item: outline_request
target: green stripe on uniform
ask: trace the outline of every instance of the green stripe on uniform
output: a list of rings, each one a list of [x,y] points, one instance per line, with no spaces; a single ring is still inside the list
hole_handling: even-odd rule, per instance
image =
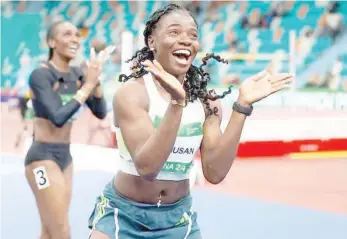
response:
[[[67,103],[73,98],[74,94],[60,94],[61,100],[62,100],[62,104],[65,105]]]
[[[180,137],[200,136],[201,136],[203,132],[202,124],[199,122],[192,122],[194,123],[181,124],[179,129],[178,132],[177,136]],[[154,120],[153,124],[156,129],[158,128],[162,119],[161,117],[157,116],[156,116]]]
[[[162,168],[162,170],[160,171],[166,172],[182,174],[188,173],[192,165],[193,162],[188,163],[174,162],[166,162]]]
[[[182,226],[188,224],[189,220],[189,216],[190,217],[192,216],[187,214],[189,213],[184,212],[183,216],[178,223],[175,224],[176,227]]]
[[[93,228],[94,230],[97,223],[105,214],[105,209],[109,202],[109,200],[103,195],[100,196],[100,201],[97,203],[96,208],[96,212],[97,214],[92,223]]]

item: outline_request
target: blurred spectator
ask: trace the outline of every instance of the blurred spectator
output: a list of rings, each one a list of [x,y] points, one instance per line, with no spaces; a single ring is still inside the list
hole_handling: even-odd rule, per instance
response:
[[[272,3],[270,9],[266,14],[261,17],[261,27],[264,28],[269,28],[274,18],[285,16],[291,10],[293,6],[293,1],[276,1]]]
[[[277,27],[277,28],[273,30],[273,34],[272,41],[275,43],[280,43],[282,39],[284,32],[283,28],[279,27]]]
[[[336,91],[339,90],[340,83],[342,78],[341,73],[343,68],[343,64],[340,56],[338,59],[334,61],[331,68],[327,73],[326,75],[322,76],[316,74],[311,77],[306,85],[306,87],[312,87],[327,88],[332,91]]]
[[[239,41],[234,31],[230,30],[226,33],[226,41],[229,45],[228,50],[230,53],[235,52],[239,51],[238,50],[238,47]]]
[[[326,20],[327,26],[327,30],[330,36],[335,40],[336,37],[341,33],[343,25],[342,16],[340,13],[327,13]]]
[[[264,28],[269,28],[273,19],[274,19],[274,16],[270,13],[268,13],[264,15],[261,18],[261,27]]]
[[[311,51],[312,47],[314,44],[316,40],[313,29],[311,27],[307,26],[306,26],[301,30],[300,34],[297,39],[296,44],[297,64],[300,65],[304,62],[305,58],[308,56]]]
[[[261,23],[262,18],[261,17],[260,11],[257,7],[256,9],[253,9],[249,16],[246,15],[242,17],[241,22],[241,26],[246,29],[247,28],[260,28],[262,25],[262,21]]]
[[[329,1],[328,4],[327,9],[326,7],[327,12],[331,13],[335,13],[337,12],[339,7],[340,7],[340,3],[336,1]]]
[[[199,1],[191,1],[190,3],[189,1],[187,5],[186,3],[186,8],[189,10],[196,16],[200,14],[202,10],[201,6],[201,2]]]
[[[309,11],[309,5],[307,4],[302,4],[298,10],[297,13],[297,18],[301,20],[304,20],[306,18]]]
[[[244,15],[241,19],[241,25],[244,29],[261,28],[269,28],[272,22],[275,17],[280,16],[280,14],[284,14],[281,9],[277,12],[276,8],[271,10],[267,13],[263,15],[261,13],[259,8],[257,8],[252,10],[252,12],[248,15]],[[277,6],[281,6],[283,5],[279,5]]]
[[[328,5],[328,6],[325,13],[323,13],[319,19],[318,24],[318,28],[316,32],[317,36],[329,36],[333,38],[334,41],[339,34],[340,34],[343,29],[343,18],[341,14],[342,13],[336,12],[338,11],[339,3],[333,2]]]
[[[333,64],[332,68],[329,71],[327,75],[326,84],[327,85],[329,89],[334,91],[338,90],[341,80],[341,74],[343,67],[342,59],[339,57]]]
[[[291,5],[287,3],[291,2],[293,1],[276,1],[271,4],[271,6],[268,15],[272,17],[277,17],[286,15],[289,11],[292,6],[293,5]]]
[[[225,4],[225,2],[221,1],[212,1],[208,6],[205,21],[213,22],[214,21],[223,21],[222,16],[219,10],[219,7],[223,4]]]

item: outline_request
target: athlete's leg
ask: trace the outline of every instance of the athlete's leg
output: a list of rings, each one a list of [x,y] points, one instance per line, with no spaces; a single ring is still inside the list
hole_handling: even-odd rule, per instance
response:
[[[59,166],[52,160],[42,160],[40,161],[35,161],[27,165],[25,169],[26,177],[35,196],[37,205],[41,219],[42,225],[42,236],[48,237],[46,238],[42,237],[42,239],[70,239],[70,229],[68,219],[68,214],[66,210],[67,206],[66,199],[67,197],[66,192],[67,188],[65,184],[65,180],[64,175]],[[43,170],[37,172],[35,180],[34,170],[43,167]],[[46,186],[46,188],[40,189],[39,187]]]
[[[48,230],[45,226],[44,223],[44,221],[41,215],[40,214],[41,226],[41,232],[40,239],[51,239],[51,238],[49,234]]]
[[[68,213],[71,202],[72,191],[73,173],[73,164],[72,161],[66,169],[64,169],[64,176],[66,189],[65,193],[66,197],[65,199],[66,201],[66,213]]]

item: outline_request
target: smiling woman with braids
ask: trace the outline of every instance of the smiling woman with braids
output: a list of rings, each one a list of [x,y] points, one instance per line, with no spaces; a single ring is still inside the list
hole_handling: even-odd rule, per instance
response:
[[[185,239],[201,238],[196,214],[192,209],[192,201],[189,184],[189,174],[196,152],[201,149],[202,166],[205,179],[214,184],[219,184],[226,176],[236,155],[243,126],[246,118],[252,111],[252,104],[280,90],[288,87],[292,81],[292,76],[288,74],[271,75],[265,71],[244,80],[239,90],[239,96],[233,107],[234,110],[224,133],[219,129],[223,114],[220,99],[232,91],[230,89],[220,96],[206,89],[210,74],[204,72],[203,67],[208,59],[212,58],[221,62],[226,62],[215,54],[208,54],[199,68],[191,65],[200,47],[198,37],[198,26],[192,14],[180,6],[171,4],[154,12],[146,26],[144,33],[146,47],[137,52],[133,58],[133,72],[130,76],[120,75],[120,81],[128,81],[116,93],[113,104],[118,143],[122,163],[120,172],[105,187],[102,195],[98,197],[96,205],[90,219],[91,239],[154,238]]]

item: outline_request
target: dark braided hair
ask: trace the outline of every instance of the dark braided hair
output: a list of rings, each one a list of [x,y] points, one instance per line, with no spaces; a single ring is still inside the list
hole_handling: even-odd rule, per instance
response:
[[[207,65],[207,61],[212,58],[219,62],[227,64],[229,63],[214,53],[208,53],[202,60],[202,64],[198,67],[191,65],[186,75],[186,80],[183,85],[186,92],[186,102],[193,102],[199,98],[206,106],[210,114],[217,114],[218,110],[216,106],[213,110],[210,107],[208,100],[214,100],[220,99],[231,93],[231,86],[221,95],[217,95],[214,90],[207,90],[207,84],[210,80],[210,74],[204,71],[203,67]],[[135,71],[129,75],[122,74],[118,77],[120,82],[125,82],[132,78],[139,78],[148,73],[140,63],[146,60],[154,61],[154,55],[148,46],[148,39],[155,29],[157,24],[161,17],[175,11],[185,11],[192,17],[197,25],[198,25],[196,20],[192,13],[186,9],[176,4],[171,4],[159,9],[152,14],[150,18],[146,23],[146,27],[143,34],[146,46],[136,52],[134,56],[125,62],[133,62],[131,69]]]

